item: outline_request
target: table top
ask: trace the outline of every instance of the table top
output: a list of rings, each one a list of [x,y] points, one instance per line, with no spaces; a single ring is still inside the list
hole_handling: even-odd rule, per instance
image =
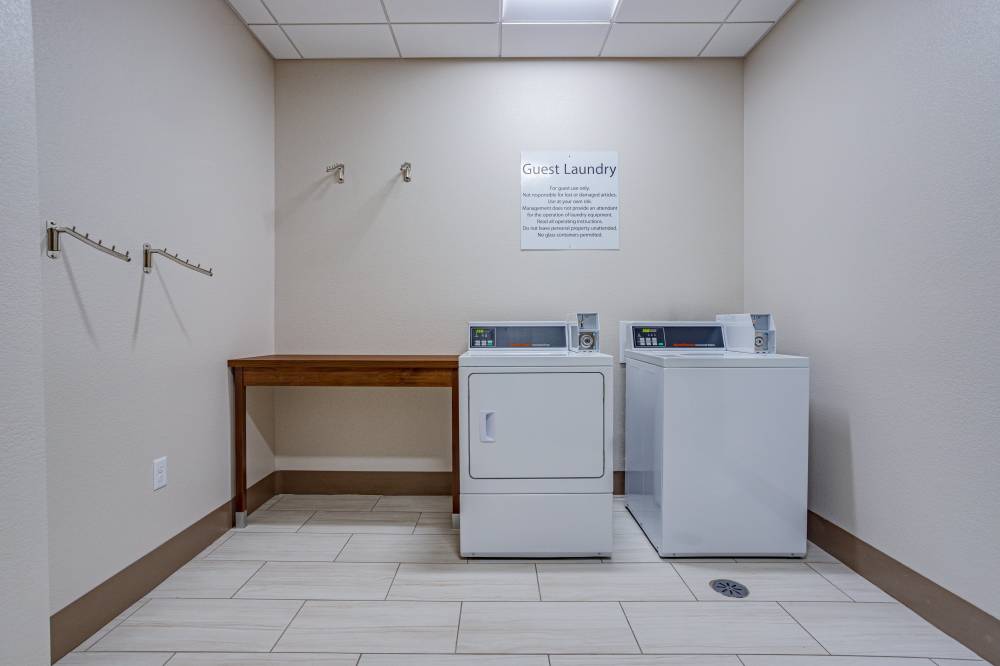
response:
[[[311,368],[378,369],[410,369],[414,368],[453,369],[458,368],[458,355],[317,355],[281,354],[229,359],[228,366],[232,368],[296,368],[307,367]]]

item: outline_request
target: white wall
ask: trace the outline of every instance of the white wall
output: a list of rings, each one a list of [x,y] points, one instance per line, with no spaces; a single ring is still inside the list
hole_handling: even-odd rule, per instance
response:
[[[37,0],[35,10],[42,215],[132,250],[134,260],[127,265],[65,237],[60,260],[43,259],[45,378],[49,471],[51,610],[56,611],[231,498],[231,385],[226,358],[273,352],[273,63],[222,0],[90,0]],[[215,277],[204,277],[158,257],[152,274],[142,274],[140,249],[144,241],[163,246],[215,268]],[[266,398],[251,426],[252,482],[269,472],[272,461],[265,439],[272,409]],[[169,486],[154,493],[151,484],[151,460],[164,454],[169,460]]]
[[[560,319],[578,310],[601,313],[603,350],[617,352],[617,321],[642,317],[705,317],[742,307],[742,62],[737,60],[677,61],[583,61],[277,62],[277,135],[276,348],[279,353],[459,353],[465,349],[464,324],[471,319]],[[376,400],[359,399],[355,389],[280,391],[275,405],[279,468],[449,470],[448,390],[427,395],[423,389],[378,389]],[[522,149],[618,150],[620,157],[621,251],[523,252],[519,249],[520,153]],[[336,186],[324,171],[325,165],[341,161],[347,164],[346,184]],[[413,162],[413,182],[401,183],[398,168],[403,161]],[[617,463],[622,468],[621,426],[618,422]],[[623,383],[619,374],[617,412],[621,415]]]
[[[746,306],[775,311],[781,350],[812,356],[811,509],[995,616],[1000,616],[1000,447],[1000,360],[993,348],[1000,319],[1000,5],[995,1],[801,0],[747,60],[745,87]]]
[[[0,323],[0,366],[3,370],[0,392],[0,482],[4,506],[0,514],[0,646],[0,664],[37,665],[49,664],[48,561],[46,514],[46,454],[44,426],[42,368],[42,302],[40,282],[41,258],[37,169],[35,94],[31,8],[30,0],[5,0],[0,6],[0,161],[0,246],[5,254],[0,264],[0,302],[4,303]]]

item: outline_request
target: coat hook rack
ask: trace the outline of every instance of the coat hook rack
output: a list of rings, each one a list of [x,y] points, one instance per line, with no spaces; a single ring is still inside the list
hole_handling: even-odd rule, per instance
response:
[[[181,259],[177,253],[170,254],[166,248],[160,249],[155,249],[149,243],[143,244],[143,269],[144,273],[150,273],[152,269],[152,260],[154,254],[159,254],[177,263],[190,269],[208,276],[213,276],[213,269],[209,268],[202,268],[200,264],[195,264],[187,259]]]
[[[411,172],[412,166],[410,162],[405,162],[400,166],[400,170],[404,182],[411,182]]]
[[[61,250],[60,235],[67,234],[96,249],[126,262],[131,261],[128,250],[123,253],[117,250],[117,246],[113,244],[109,247],[104,245],[102,240],[93,241],[89,237],[89,233],[81,233],[77,231],[75,226],[69,227],[61,227],[51,220],[46,225],[46,253],[48,257],[54,259],[58,257]]]
[[[344,184],[345,167],[344,163],[336,163],[326,167],[326,173],[334,173],[336,180],[339,184]]]

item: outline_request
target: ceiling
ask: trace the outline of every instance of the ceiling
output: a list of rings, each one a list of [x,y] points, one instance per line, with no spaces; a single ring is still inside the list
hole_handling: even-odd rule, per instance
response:
[[[375,58],[484,58],[581,57],[586,58],[743,57],[773,26],[796,0],[228,0],[231,6],[275,59]]]

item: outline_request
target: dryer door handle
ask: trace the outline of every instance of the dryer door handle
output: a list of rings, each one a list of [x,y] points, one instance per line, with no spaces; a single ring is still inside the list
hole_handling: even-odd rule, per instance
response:
[[[496,441],[495,437],[496,431],[496,412],[493,410],[481,410],[480,415],[480,441],[486,443],[492,443]]]

